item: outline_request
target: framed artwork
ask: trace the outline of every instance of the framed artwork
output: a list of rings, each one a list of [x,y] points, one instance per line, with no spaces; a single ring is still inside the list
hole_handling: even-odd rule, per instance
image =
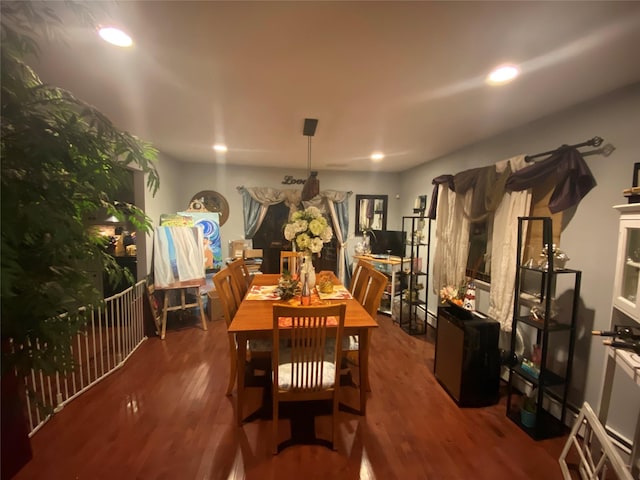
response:
[[[387,222],[387,213],[388,195],[356,195],[356,209],[355,236],[362,236],[365,231],[372,230],[386,230]]]
[[[640,184],[640,162],[635,162],[634,165],[633,178],[632,187],[638,187]]]

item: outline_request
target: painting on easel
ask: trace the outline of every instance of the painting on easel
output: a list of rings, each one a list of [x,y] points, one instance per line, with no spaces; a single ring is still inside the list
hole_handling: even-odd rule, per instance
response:
[[[205,284],[205,270],[203,265],[204,249],[204,237],[202,228],[198,227],[178,226],[160,226],[155,228],[153,257],[154,281],[155,287],[163,289],[172,288],[180,288],[188,286],[201,285]]]
[[[178,212],[179,215],[191,217],[195,226],[202,228],[204,239],[204,247],[205,269],[208,271],[215,271],[220,270],[223,266],[222,250],[219,221],[219,214],[215,212],[201,211],[190,211]]]

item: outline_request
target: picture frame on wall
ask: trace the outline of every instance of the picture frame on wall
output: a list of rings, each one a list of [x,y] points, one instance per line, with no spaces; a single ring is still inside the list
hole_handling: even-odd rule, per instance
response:
[[[387,215],[388,195],[360,195],[356,194],[356,211],[355,236],[362,236],[365,231],[376,230],[386,230],[387,222]]]

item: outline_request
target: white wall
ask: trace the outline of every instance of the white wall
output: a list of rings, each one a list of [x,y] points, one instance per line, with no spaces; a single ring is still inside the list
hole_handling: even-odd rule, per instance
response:
[[[401,190],[411,197],[431,187],[431,180],[437,176],[486,165],[523,153],[536,153],[552,149],[563,144],[575,144],[599,135],[616,149],[608,158],[601,155],[586,156],[585,159],[597,182],[597,186],[583,199],[573,215],[569,211],[565,216],[568,222],[562,233],[561,246],[570,258],[568,266],[582,271],[581,306],[579,313],[571,399],[578,406],[587,400],[594,408],[598,407],[603,375],[605,350],[600,339],[590,336],[591,329],[608,329],[611,318],[612,293],[618,228],[618,214],[610,207],[626,202],[621,190],[631,186],[634,162],[640,161],[640,83],[516,129],[488,140],[475,144],[403,173],[401,177]],[[628,402],[618,405],[610,419],[610,424],[630,438],[639,406],[637,388],[628,384]],[[435,308],[437,300],[433,295],[429,304]]]

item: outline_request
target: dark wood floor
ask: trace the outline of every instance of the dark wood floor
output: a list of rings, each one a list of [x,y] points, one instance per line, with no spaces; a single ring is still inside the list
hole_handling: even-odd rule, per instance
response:
[[[433,377],[434,346],[430,339],[409,337],[386,317],[379,316],[380,327],[373,335],[370,362],[371,387],[366,418],[340,411],[340,439],[337,452],[316,445],[293,445],[274,457],[270,454],[270,419],[258,419],[238,428],[234,422],[235,397],[225,397],[228,374],[228,349],[223,320],[212,321],[206,333],[197,326],[168,331],[165,341],[150,337],[123,368],[71,403],[31,438],[35,458],[14,478],[19,479],[324,479],[534,479],[562,479],[557,460],[566,438],[534,442],[505,416],[504,397],[497,406],[459,409]],[[330,416],[317,416],[315,426],[318,437],[330,438]],[[261,405],[263,388],[250,388],[248,411]],[[343,388],[344,402],[357,408],[357,391],[352,388]],[[290,436],[289,421],[283,418],[280,425],[281,442]]]

